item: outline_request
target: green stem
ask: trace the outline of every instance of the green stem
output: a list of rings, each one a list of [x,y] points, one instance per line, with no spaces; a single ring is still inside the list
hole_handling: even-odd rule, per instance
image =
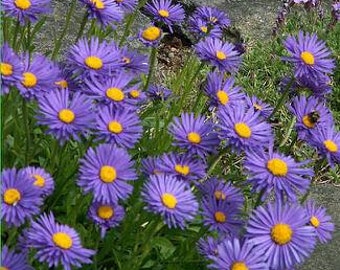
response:
[[[154,71],[157,57],[157,48],[153,47],[152,47],[150,55],[150,59],[149,70],[146,83],[143,90],[146,91],[148,88],[150,83],[153,76]]]
[[[64,38],[66,34],[70,24],[71,18],[74,12],[77,0],[72,0],[71,6],[70,7],[68,11],[66,16],[66,20],[65,25],[59,38],[56,42],[52,53],[52,60],[56,60],[55,59],[60,49],[63,39]]]
[[[88,12],[86,11],[84,15],[81,23],[80,28],[76,37],[76,42],[78,41],[83,34],[85,27],[86,24],[88,20]]]
[[[294,128],[295,123],[296,121],[296,117],[293,117],[288,128],[287,134],[285,136],[279,146],[280,147],[284,146],[287,142]]]
[[[23,101],[22,108],[24,124],[26,139],[25,156],[25,163],[27,166],[29,162],[28,158],[29,159],[30,141],[30,135],[29,119],[29,115],[27,103],[24,98]]]
[[[256,200],[254,208],[257,208],[262,202],[262,197],[265,191],[263,188],[258,195],[257,200]]]
[[[14,48],[18,48],[18,44],[16,43],[18,34],[20,27],[20,22],[18,18],[16,21],[16,22],[15,26],[13,39],[12,42],[12,47]]]

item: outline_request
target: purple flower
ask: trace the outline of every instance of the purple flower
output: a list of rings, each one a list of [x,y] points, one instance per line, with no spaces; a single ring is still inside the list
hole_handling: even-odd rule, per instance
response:
[[[145,8],[147,12],[151,14],[152,15],[154,20],[166,24],[169,28],[172,33],[172,25],[177,23],[181,23],[184,19],[185,17],[185,13],[183,7],[179,4],[172,4],[172,0],[151,0],[151,3],[146,4]]]
[[[284,44],[289,53],[290,57],[285,57],[282,59],[293,63],[295,67],[295,76],[298,78],[305,76],[309,77],[314,80],[318,80],[318,78],[326,73],[332,73],[335,66],[333,59],[329,58],[331,54],[330,50],[328,49],[323,41],[318,40],[317,35],[315,34],[304,33],[300,31],[297,38],[293,36],[289,36],[286,40]]]
[[[203,198],[202,203],[202,207],[203,225],[209,227],[209,231],[216,231],[224,235],[229,236],[237,236],[242,226],[242,222],[239,217],[240,212],[239,208],[234,205],[229,204],[226,200],[217,200],[212,196],[208,198]]]
[[[54,189],[54,181],[50,174],[46,172],[43,168],[29,166],[23,169],[22,169],[24,174],[25,173],[29,179],[32,184],[37,187],[41,190],[41,195],[44,197],[48,196],[52,194]]]
[[[316,240],[314,228],[311,226],[306,226],[309,220],[304,209],[299,205],[295,204],[291,205],[287,204],[276,203],[258,207],[251,215],[247,227],[247,237],[250,243],[254,244],[257,250],[263,253],[263,258],[271,268],[280,270],[291,269],[297,264],[301,264],[312,252],[315,246]]]
[[[136,7],[137,7],[138,1],[139,0],[113,0],[123,11],[126,14],[133,12]]]
[[[249,176],[248,181],[252,186],[253,192],[263,192],[262,200],[265,200],[272,191],[274,191],[276,198],[282,201],[286,194],[288,201],[296,201],[298,192],[303,195],[308,189],[310,184],[310,179],[314,174],[312,169],[302,167],[310,161],[296,162],[291,156],[285,156],[279,153],[273,151],[273,146],[271,143],[267,153],[264,149],[257,151],[251,151],[247,152],[247,156],[244,165],[245,170],[247,171]]]
[[[17,81],[16,85],[20,92],[23,97],[27,99],[38,98],[51,91],[55,86],[54,84],[57,78],[58,70],[56,65],[52,61],[48,60],[45,56],[41,55],[35,55],[30,63],[30,61],[28,53],[23,53],[22,57],[24,64],[24,70],[20,81]]]
[[[304,89],[306,88],[312,91],[312,94],[318,97],[323,97],[328,94],[331,93],[332,89],[331,85],[331,80],[329,76],[320,74],[320,75],[316,80],[307,75],[302,76],[298,78],[297,79],[297,84],[300,88]]]
[[[27,253],[15,253],[14,251],[10,251],[6,245],[5,245],[0,249],[2,249],[1,254],[1,260],[0,265],[1,265],[0,269],[5,270],[33,270],[33,269],[28,263]]]
[[[177,180],[171,176],[162,174],[164,175],[160,175],[150,176],[149,180],[145,185],[142,191],[142,198],[147,204],[146,209],[156,214],[160,214],[169,228],[175,227],[175,228],[179,227],[183,230],[186,226],[186,222],[193,220],[197,214],[198,210],[198,203],[195,198],[190,189],[188,189],[186,184]]]
[[[205,88],[205,94],[209,97],[211,106],[219,107],[220,106],[232,106],[239,105],[243,101],[244,95],[241,91],[241,87],[237,86],[234,86],[236,80],[232,77],[230,77],[225,80],[223,74],[216,72],[212,72],[208,74],[207,81]]]
[[[26,219],[30,218],[34,215],[38,214],[40,210],[39,208],[42,203],[41,194],[38,188],[32,185],[28,184],[31,180],[21,171],[17,172],[17,169],[3,169],[1,176],[1,202],[2,206],[1,209],[1,219],[5,220],[8,226],[13,226],[18,227],[24,223]]]
[[[81,82],[79,77],[75,77],[73,69],[63,63],[59,63],[59,71],[55,82],[54,83],[56,90],[64,90],[69,88],[70,92],[74,92],[81,91],[81,85],[80,87]]]
[[[152,175],[162,174],[163,173],[160,168],[159,164],[161,164],[160,158],[158,157],[151,157],[149,156],[141,161],[142,166],[141,167],[141,171],[144,175],[148,177]]]
[[[337,1],[333,3],[332,8],[332,17],[333,17],[335,21],[340,21],[340,2]]]
[[[27,20],[31,22],[35,22],[39,19],[39,15],[46,14],[50,12],[50,7],[51,1],[49,0],[3,0],[1,4],[6,15],[14,18],[19,20],[23,26],[27,21]]]
[[[272,140],[273,136],[270,125],[264,120],[260,116],[260,112],[255,112],[252,108],[247,110],[244,104],[239,103],[237,107],[237,103],[233,108],[229,107],[220,107],[218,112],[219,126],[221,130],[220,135],[222,139],[227,139],[227,143],[231,146],[234,151],[239,152],[242,150],[246,151],[250,149],[256,149],[267,146],[270,141]]]
[[[340,164],[340,132],[336,132],[335,129],[334,125],[328,125],[323,127],[315,129],[316,130],[311,131],[310,137],[310,144],[315,147],[316,147],[320,154],[326,158],[332,167],[336,164]]]
[[[181,154],[170,153],[164,154],[161,158],[161,160],[158,165],[160,171],[172,176],[179,180],[189,183],[191,181],[197,181],[201,179],[205,176],[206,172],[206,164],[201,159],[197,159],[188,154]]]
[[[86,77],[95,75],[104,74],[104,75],[121,70],[122,66],[121,57],[118,51],[106,42],[99,42],[99,39],[96,37],[92,37],[89,42],[84,38],[80,40],[74,45],[70,48],[68,58],[69,62],[76,72],[82,73],[82,75],[85,79]]]
[[[131,101],[131,104],[137,105],[137,106],[142,104],[146,102],[148,99],[146,93],[141,90],[141,86],[140,83],[129,88],[128,93],[128,97]]]
[[[84,193],[93,192],[94,199],[103,203],[115,203],[120,199],[125,199],[132,193],[133,187],[125,182],[128,181],[137,179],[130,156],[126,150],[109,144],[101,144],[95,149],[89,148],[84,158],[80,160],[79,176],[77,184],[83,189]]]
[[[189,26],[190,33],[191,32],[198,38],[203,38],[207,37],[221,39],[222,37],[223,32],[221,28],[217,25],[213,25],[197,16],[194,15],[190,17],[188,22]]]
[[[9,90],[10,86],[14,86],[17,82],[21,80],[21,77],[23,73],[23,65],[20,60],[19,58],[13,50],[9,46],[7,42],[5,42],[1,48],[1,61],[0,65],[1,83],[1,94],[5,94],[9,93]]]
[[[210,25],[215,25],[219,26],[223,28],[230,26],[231,22],[227,15],[222,11],[217,8],[213,7],[205,6],[201,6],[196,9],[193,15],[195,17],[200,18],[206,22]]]
[[[173,123],[169,127],[169,131],[173,136],[175,140],[174,146],[175,145],[187,150],[190,153],[195,155],[204,156],[208,155],[210,153],[215,153],[220,141],[219,140],[217,134],[214,130],[214,125],[203,116],[199,116],[195,118],[193,113],[182,113],[180,118],[176,117],[173,119]]]
[[[225,72],[233,73],[237,72],[241,63],[241,58],[239,54],[236,50],[234,45],[227,42],[225,43],[218,39],[208,38],[199,42],[195,47],[196,52],[198,56],[201,60],[209,62],[212,66],[217,67],[220,71]]]
[[[79,0],[82,2],[87,6],[89,15],[89,19],[96,19],[98,23],[104,26],[104,27],[109,26],[113,26],[113,23],[118,23],[122,22],[124,16],[122,11],[114,1],[110,0]]]
[[[121,57],[122,55],[123,67],[127,72],[131,72],[134,75],[138,75],[142,73],[147,73],[149,67],[148,58],[146,55],[140,54],[136,51],[129,50],[126,46],[120,49],[120,51]]]
[[[106,106],[101,109],[99,109],[97,119],[97,134],[99,139],[104,139],[106,142],[115,144],[120,147],[133,148],[137,141],[141,138],[143,130],[138,116],[136,112],[126,109],[120,108],[116,109],[112,106]]]
[[[213,177],[198,185],[199,190],[200,190],[204,197],[208,198],[213,197],[218,201],[220,200],[225,201],[230,204],[236,207],[237,208],[242,208],[244,203],[244,198],[242,192],[239,188],[234,187],[231,183],[232,182],[224,182],[221,178],[221,180]]]
[[[37,117],[39,125],[47,125],[48,127],[47,134],[52,134],[62,144],[72,136],[75,140],[79,140],[79,133],[84,134],[93,126],[94,116],[91,109],[92,105],[89,99],[84,95],[78,92],[76,93],[70,99],[70,94],[68,90],[64,90],[62,91],[54,91],[44,96],[39,99],[39,113]]]
[[[271,114],[273,111],[273,107],[264,102],[255,96],[250,96],[252,97],[246,96],[247,106],[249,106],[249,108],[253,108],[255,112],[259,111],[261,116],[265,119],[269,119],[268,118]]]
[[[154,100],[159,100],[164,101],[168,99],[171,95],[171,90],[161,85],[151,85],[148,89],[146,93],[147,96]]]
[[[218,239],[216,239],[210,236],[209,236],[206,238],[201,237],[197,243],[197,249],[199,253],[207,259],[211,258],[209,257],[212,256],[218,256],[218,245],[220,244],[220,240]]]
[[[263,251],[254,250],[254,244],[247,240],[240,240],[236,238],[226,239],[222,243],[218,245],[217,250],[218,256],[214,255],[210,255],[209,258],[214,262],[208,266],[212,269],[227,270],[269,270],[269,267],[265,261],[263,257]]]
[[[312,96],[307,98],[304,96],[298,96],[293,99],[288,107],[289,110],[293,113],[296,118],[297,122],[296,123],[296,127],[299,137],[304,140],[309,138],[311,130],[331,124],[333,120],[332,116],[329,110],[326,106],[324,102],[319,99]]]
[[[159,43],[162,37],[162,32],[161,28],[157,27],[153,25],[151,25],[143,29],[142,28],[139,32],[138,37],[139,39],[145,46],[156,47]]]
[[[101,232],[101,238],[105,238],[106,231],[119,225],[123,218],[124,218],[125,212],[123,207],[119,205],[114,203],[111,203],[107,204],[98,202],[94,202],[91,206],[88,214],[89,218],[93,220],[97,225],[99,225]]]
[[[71,270],[72,266],[81,267],[81,264],[89,264],[93,262],[89,258],[96,253],[95,251],[88,249],[82,247],[80,238],[77,232],[72,228],[67,225],[57,223],[52,213],[48,214],[42,214],[36,221],[32,221],[31,226],[27,232],[27,241],[28,247],[33,248],[37,250],[35,257],[39,262],[48,264],[49,268],[53,267],[57,267],[61,264],[65,270]]]

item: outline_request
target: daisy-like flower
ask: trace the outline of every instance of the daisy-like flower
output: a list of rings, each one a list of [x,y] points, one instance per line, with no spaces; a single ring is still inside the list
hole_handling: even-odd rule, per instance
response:
[[[59,71],[55,82],[54,83],[56,90],[63,90],[67,89],[73,92],[81,91],[81,85],[80,87],[81,82],[79,77],[75,76],[73,69],[63,63],[58,63]]]
[[[40,210],[39,208],[42,203],[41,194],[38,188],[32,185],[28,184],[31,180],[21,171],[17,172],[17,169],[6,169],[2,171],[1,180],[2,180],[1,185],[1,219],[5,220],[8,225],[17,227],[23,224],[27,218],[31,218],[32,216],[38,214]]]
[[[92,263],[90,257],[95,254],[95,251],[83,247],[78,233],[72,228],[67,225],[57,223],[52,212],[48,215],[44,213],[36,221],[32,221],[31,226],[27,232],[27,243],[28,247],[36,249],[35,259],[42,263],[47,263],[49,267],[57,268],[61,264],[65,270],[71,270],[73,266],[80,268],[82,264],[88,264]]]
[[[99,225],[101,232],[101,237],[103,238],[105,237],[106,231],[119,225],[123,218],[124,218],[125,212],[123,207],[117,204],[110,203],[108,204],[98,202],[94,202],[90,207],[89,212],[88,214],[89,218],[93,220],[95,224]]]
[[[161,164],[160,158],[158,157],[151,157],[149,156],[141,161],[141,172],[147,177],[152,175],[163,174],[163,173],[159,167],[159,164]]]
[[[97,119],[97,135],[99,139],[103,139],[109,143],[113,143],[120,147],[133,148],[137,141],[141,138],[143,129],[141,125],[140,120],[136,112],[131,110],[122,108],[116,109],[112,106],[106,106],[101,109],[99,109]]]
[[[142,191],[142,198],[147,204],[146,209],[156,214],[160,214],[169,228],[176,227],[183,229],[186,227],[186,222],[193,220],[197,214],[198,210],[198,203],[195,197],[183,182],[177,180],[171,176],[162,174],[162,175],[149,176],[150,178],[145,185]]]
[[[89,15],[89,19],[96,19],[99,24],[105,26],[103,27],[110,26],[108,25],[113,26],[114,23],[119,23],[123,20],[124,14],[123,16],[123,12],[114,1],[110,0],[79,0],[82,2],[87,6]]]
[[[241,87],[234,85],[236,80],[232,77],[230,77],[225,80],[223,74],[216,72],[210,72],[207,77],[207,82],[204,90],[207,96],[209,97],[211,106],[215,107],[224,106],[234,106],[239,104],[244,99],[244,95],[241,91]]]
[[[252,214],[249,219],[247,226],[247,239],[257,247],[255,248],[263,253],[263,258],[271,268],[280,270],[291,269],[297,264],[301,264],[313,251],[316,243],[315,231],[313,227],[306,225],[309,220],[304,209],[299,205],[295,204],[291,205],[287,204],[283,205],[277,202],[277,203],[258,207]]]
[[[146,74],[148,71],[149,67],[148,58],[146,55],[140,54],[136,51],[129,50],[127,46],[126,46],[120,49],[121,58],[122,56],[123,67],[127,72],[131,72],[134,75],[139,75],[142,73]]]
[[[241,150],[256,149],[260,147],[266,147],[273,137],[271,127],[264,119],[260,117],[260,112],[256,112],[251,108],[247,110],[244,104],[239,103],[237,107],[236,103],[233,108],[229,107],[220,107],[218,112],[219,126],[221,130],[220,135],[222,139],[227,139],[227,143],[232,147],[234,151],[238,152]]]
[[[297,37],[289,36],[286,40],[284,44],[289,53],[290,57],[285,57],[282,59],[293,63],[295,67],[295,76],[298,78],[304,76],[310,77],[317,81],[320,76],[328,73],[332,73],[335,66],[334,60],[330,58],[331,54],[330,50],[326,46],[324,42],[319,40],[316,34],[310,34],[308,33],[304,34],[301,30]]]
[[[213,197],[218,201],[221,200],[233,205],[238,208],[242,208],[244,203],[244,198],[242,192],[239,188],[234,187],[231,183],[232,182],[225,182],[214,177],[210,178],[201,184],[198,185],[199,190],[200,190],[204,197],[208,198]]]
[[[217,200],[212,196],[209,198],[203,198],[202,203],[202,208],[203,224],[208,227],[210,231],[216,231],[224,235],[229,236],[237,236],[242,226],[242,222],[239,217],[240,212],[239,208],[234,205],[229,204],[226,200]]]
[[[335,229],[334,223],[331,222],[332,220],[331,216],[327,215],[326,210],[324,207],[318,206],[316,204],[313,200],[310,200],[306,202],[305,207],[307,214],[309,218],[309,225],[313,226],[315,229],[317,237],[318,238],[320,242],[324,244],[328,242],[332,239],[332,234]]]
[[[55,86],[54,84],[57,78],[58,70],[57,66],[53,62],[49,60],[44,56],[39,54],[34,56],[30,62],[29,53],[25,53],[21,56],[24,63],[24,69],[20,79],[16,85],[20,92],[23,97],[27,99],[37,98],[51,91]]]
[[[139,39],[145,46],[156,47],[159,43],[162,37],[162,32],[161,28],[158,27],[153,25],[151,25],[144,29],[142,29],[140,30],[138,36]]]
[[[212,255],[208,257],[214,262],[208,266],[212,269],[225,270],[269,270],[269,266],[267,264],[264,260],[263,255],[263,251],[257,250],[254,249],[254,245],[248,240],[240,240],[236,238],[226,239],[222,243],[218,245],[217,250],[218,256]]]
[[[10,251],[6,245],[3,245],[1,249],[1,256],[0,269],[5,270],[33,270],[33,268],[28,264],[27,255],[26,253],[15,253],[14,251]]]
[[[246,99],[247,105],[249,108],[253,108],[255,112],[259,111],[261,116],[265,119],[269,119],[268,118],[271,114],[273,111],[273,107],[266,103],[261,100],[255,96],[250,96],[252,97],[246,96]]]
[[[310,137],[310,144],[315,147],[316,147],[320,154],[326,158],[331,166],[334,166],[334,164],[340,164],[340,132],[336,132],[335,129],[334,125],[328,125],[323,127],[315,129],[316,130],[311,131]]]
[[[302,76],[298,78],[296,83],[298,84],[299,88],[306,89],[306,88],[310,90],[314,96],[320,97],[322,98],[326,95],[332,92],[331,81],[331,80],[329,76],[320,74],[320,75],[317,80],[314,79],[307,75],[308,76]]]
[[[171,90],[161,85],[151,85],[148,89],[146,93],[147,96],[152,99],[155,100],[165,101],[166,100],[171,96],[172,92]]]
[[[265,200],[270,193],[274,192],[277,199],[283,201],[284,195],[287,196],[288,201],[296,201],[298,191],[302,195],[308,190],[310,183],[310,179],[314,174],[312,169],[302,167],[310,162],[309,161],[297,162],[290,156],[285,156],[279,153],[273,151],[272,142],[269,146],[268,152],[263,149],[256,151],[248,151],[244,166],[249,176],[248,181],[252,186],[253,192],[263,192],[262,200]]]
[[[212,256],[218,256],[218,245],[220,244],[220,240],[218,239],[216,239],[210,236],[209,236],[206,238],[201,237],[197,243],[197,249],[199,253],[207,259],[211,258],[209,257]]]
[[[161,171],[167,174],[177,178],[178,180],[185,181],[187,184],[191,181],[197,181],[205,177],[206,171],[206,164],[200,159],[194,158],[188,154],[181,154],[169,153],[165,154],[161,157],[161,160],[158,165]]]
[[[36,22],[39,18],[40,15],[49,13],[51,9],[50,10],[51,0],[3,0],[1,3],[4,11],[6,15],[14,18],[19,20],[23,26],[28,19],[31,22]]]
[[[220,71],[225,72],[233,73],[237,72],[241,63],[241,57],[233,44],[226,42],[224,42],[218,39],[208,38],[204,40],[199,42],[195,47],[196,52],[198,56],[201,60],[209,62],[212,66],[217,67]]]
[[[301,139],[309,139],[310,131],[319,127],[327,126],[333,122],[332,116],[329,110],[323,101],[319,99],[312,96],[306,98],[306,96],[298,96],[293,99],[290,106],[288,106],[289,110],[295,115],[297,121],[296,123],[296,127],[298,134]]]
[[[76,72],[82,73],[84,78],[88,77],[89,75],[110,74],[114,71],[120,70],[122,67],[121,57],[118,51],[113,48],[108,43],[104,41],[100,43],[98,37],[92,37],[89,42],[84,38],[79,40],[76,44],[71,47],[69,51],[68,60],[69,62]]]
[[[30,182],[41,190],[41,195],[44,197],[48,196],[52,194],[54,189],[54,181],[51,175],[42,168],[29,166],[23,169],[22,169],[24,174],[25,173],[30,180]]]
[[[339,22],[340,20],[340,2],[337,1],[333,3],[332,6],[332,16],[335,22]]]
[[[82,91],[91,97],[104,104],[112,104],[116,108],[120,107],[133,106],[134,102],[127,98],[129,91],[128,85],[134,77],[128,74],[123,72],[118,72],[115,76],[111,77],[103,77],[87,79],[84,80],[85,86]]]
[[[138,1],[139,0],[113,0],[123,11],[126,14],[133,12],[136,7],[137,7]]]
[[[54,91],[40,98],[39,99],[39,113],[37,117],[39,124],[48,126],[47,134],[51,134],[59,140],[61,144],[72,137],[76,140],[79,140],[79,133],[84,134],[93,126],[94,116],[92,113],[92,105],[89,99],[84,95],[78,92],[76,93],[70,99],[70,94],[68,90],[62,91]]]
[[[17,82],[21,80],[21,78],[23,71],[23,66],[19,58],[13,50],[9,46],[7,42],[5,42],[1,48],[1,61],[0,65],[1,83],[1,94],[5,94],[9,93],[9,90],[10,86],[14,86]]]
[[[93,192],[95,200],[104,203],[115,203],[120,199],[125,199],[132,193],[133,187],[125,182],[131,180],[136,180],[137,176],[133,168],[133,163],[128,153],[125,149],[119,148],[113,145],[105,144],[101,144],[95,149],[89,148],[84,158],[80,160],[80,163],[78,185],[83,189],[84,193]]]
[[[128,93],[128,98],[132,101],[131,104],[133,104],[136,106],[138,106],[144,103],[148,100],[146,93],[141,90],[141,84],[137,84],[129,88]]]
[[[217,8],[213,7],[205,6],[201,6],[196,9],[193,15],[195,17],[200,18],[211,25],[217,25],[223,28],[230,26],[231,22],[227,15],[222,11]]]
[[[214,130],[214,125],[204,117],[202,116],[195,117],[193,113],[182,113],[179,119],[178,117],[173,118],[173,123],[169,127],[169,131],[173,136],[175,140],[174,146],[175,145],[187,150],[189,153],[200,156],[205,156],[211,153],[215,153],[220,141],[219,140],[217,134]]]
[[[210,24],[210,23],[194,15],[190,17],[188,22],[190,31],[198,38],[206,38],[204,37],[216,38],[220,39],[222,36],[223,32],[221,28],[219,26]]]
[[[181,23],[184,19],[185,17],[185,13],[183,8],[182,5],[178,4],[173,4],[171,0],[151,0],[151,2],[146,5],[145,8],[148,13],[152,15],[154,20],[166,24],[169,28],[172,33],[172,25]]]

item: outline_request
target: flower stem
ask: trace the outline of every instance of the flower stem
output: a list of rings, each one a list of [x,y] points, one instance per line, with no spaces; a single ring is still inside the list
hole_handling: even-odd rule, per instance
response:
[[[20,22],[18,18],[16,21],[16,22],[15,26],[13,39],[12,42],[12,46],[13,48],[17,47],[17,44],[16,43],[19,30],[20,26]]]
[[[58,40],[56,41],[52,54],[52,60],[55,60],[58,53],[60,49],[63,39],[65,36],[70,24],[71,18],[74,12],[77,0],[72,0],[72,2],[67,14],[66,17],[65,25]]]
[[[153,47],[152,47],[150,55],[150,61],[149,70],[146,83],[143,90],[146,91],[148,88],[150,83],[153,76],[154,71],[157,57],[157,48]]]
[[[85,27],[86,24],[88,20],[88,12],[86,11],[84,15],[81,23],[80,28],[77,35],[75,42],[77,42],[83,34]]]
[[[26,100],[24,98],[23,100],[22,109],[24,126],[26,138],[25,158],[25,163],[27,166],[29,162],[29,158],[30,140],[30,135],[29,118],[29,114]]]

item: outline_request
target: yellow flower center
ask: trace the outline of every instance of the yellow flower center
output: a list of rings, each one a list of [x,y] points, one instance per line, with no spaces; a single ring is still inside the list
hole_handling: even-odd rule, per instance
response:
[[[130,93],[129,93],[132,98],[137,98],[141,95],[140,94],[139,90],[131,90]]]
[[[117,175],[115,168],[111,166],[105,165],[101,167],[100,172],[100,178],[103,182],[107,183],[111,183],[116,179]]]
[[[226,195],[221,191],[220,190],[216,190],[214,193],[215,198],[218,200],[224,200],[226,199]]]
[[[122,126],[119,122],[115,121],[111,121],[108,126],[108,130],[113,133],[118,134],[122,132],[123,131],[123,127]]]
[[[225,91],[219,90],[218,90],[216,94],[219,101],[222,105],[226,105],[229,101],[229,97],[227,93]]]
[[[71,237],[67,234],[63,232],[57,232],[59,233],[54,233],[52,237],[53,241],[56,246],[61,248],[64,249],[70,249],[72,246],[73,242]]]
[[[312,216],[310,220],[310,222],[312,225],[312,226],[316,228],[320,226],[320,222],[318,218],[316,216]]]
[[[124,101],[124,93],[121,89],[114,87],[110,88],[109,87],[106,91],[106,96],[112,100],[118,102],[122,101],[123,99]]]
[[[215,221],[219,223],[224,223],[226,220],[226,216],[223,212],[219,211],[217,211],[216,213],[215,211],[214,218],[215,216]]]
[[[91,0],[91,1],[95,6],[97,9],[104,9],[105,5],[103,2],[104,1],[98,0]]]
[[[105,219],[109,219],[114,215],[114,211],[112,207],[107,205],[104,205],[100,206],[97,210],[97,214],[100,218]]]
[[[21,197],[20,191],[14,188],[10,188],[5,191],[3,197],[4,202],[10,205],[16,205],[17,202],[20,201]]]
[[[315,59],[313,54],[312,53],[307,51],[303,51],[300,56],[304,63],[308,65],[313,65],[315,63]]]
[[[334,141],[330,140],[325,140],[323,143],[326,149],[330,152],[334,153],[338,151],[338,146]]]
[[[224,60],[228,57],[227,56],[224,52],[220,51],[216,51],[216,56],[218,60]]]
[[[251,137],[252,132],[250,128],[246,123],[240,122],[238,123],[236,123],[234,127],[235,132],[241,137],[246,139]]]
[[[175,170],[176,172],[185,176],[189,174],[190,170],[189,166],[177,164],[175,167]]]
[[[314,127],[316,123],[313,122],[309,115],[305,115],[302,120],[303,124],[308,128],[314,128]]]
[[[260,110],[261,111],[262,110],[262,106],[256,103],[254,103],[253,106],[256,110]]]
[[[199,144],[201,141],[201,137],[198,133],[194,132],[190,132],[187,137],[187,138],[189,141],[190,142],[194,144]]]
[[[41,188],[45,186],[45,180],[41,175],[35,174],[32,176],[35,178],[35,182],[33,184],[36,186],[41,187]]]
[[[31,5],[31,1],[27,0],[15,0],[14,3],[16,7],[22,10],[28,10],[26,9],[30,8]]]
[[[154,41],[160,38],[161,34],[161,32],[160,28],[154,26],[150,26],[142,32],[142,36],[145,40],[150,41]]]
[[[68,88],[68,84],[66,80],[62,80],[55,82],[56,85],[61,87],[62,88]]]
[[[174,209],[175,208],[177,204],[177,200],[175,196],[169,193],[164,193],[161,197],[163,205],[170,209]]]
[[[23,72],[23,77],[22,84],[26,87],[28,88],[33,87],[37,84],[37,78],[33,73],[29,72],[25,72],[24,74]]]
[[[101,59],[98,57],[94,56],[90,56],[85,59],[85,63],[88,67],[92,69],[97,70],[101,69],[103,67],[103,63]]]
[[[208,32],[208,28],[205,26],[201,26],[200,28],[203,33],[207,33]]]
[[[0,270],[10,270],[10,269],[4,266],[2,266],[1,265]]]
[[[234,263],[233,263],[230,270],[248,270],[248,269],[247,265],[243,262],[236,262]]]
[[[11,64],[7,63],[0,63],[0,71],[3,76],[9,76],[13,74],[13,66]]]
[[[72,123],[74,121],[75,117],[75,115],[73,111],[69,109],[63,109],[59,111],[58,116],[61,121],[67,124]]]
[[[292,238],[293,232],[291,228],[288,224],[280,223],[275,225],[274,225],[271,230],[271,237],[274,242],[279,245],[284,245],[290,242]]]
[[[166,10],[162,9],[158,11],[158,12],[160,16],[165,18],[169,17],[169,12]]]
[[[127,64],[131,63],[131,59],[127,57],[123,57],[122,60],[125,64]]]
[[[267,162],[267,168],[273,175],[278,176],[286,176],[288,172],[288,167],[285,161],[282,160],[278,158],[273,158]]]

